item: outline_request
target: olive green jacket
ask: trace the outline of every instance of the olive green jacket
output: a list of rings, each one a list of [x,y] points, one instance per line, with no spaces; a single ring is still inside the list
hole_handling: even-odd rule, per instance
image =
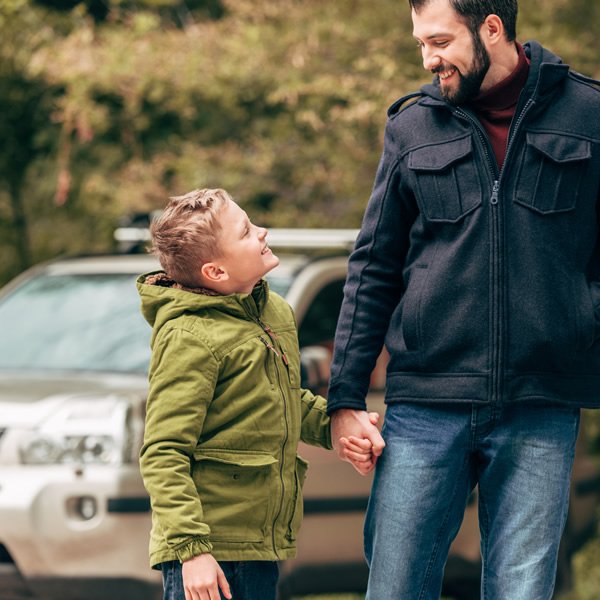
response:
[[[140,458],[141,473],[151,500],[153,521],[150,544],[151,566],[170,560],[184,560],[209,551],[218,560],[276,560],[294,557],[297,532],[302,518],[302,488],[308,464],[296,454],[299,440],[318,446],[332,448],[325,399],[300,388],[300,360],[295,319],[291,307],[262,280],[250,294],[208,295],[145,283],[156,279],[156,273],[139,276],[137,283],[144,316],[153,328],[145,433]]]

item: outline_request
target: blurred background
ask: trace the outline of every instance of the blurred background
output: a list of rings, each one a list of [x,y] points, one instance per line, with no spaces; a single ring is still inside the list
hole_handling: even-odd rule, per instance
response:
[[[431,78],[421,67],[406,0],[90,0],[0,0],[0,284],[39,260],[64,254],[112,250],[114,227],[121,221],[163,206],[168,196],[205,186],[223,186],[250,211],[255,222],[270,226],[358,227],[373,181],[381,146],[386,107]],[[520,41],[536,37],[580,72],[600,78],[600,50],[596,36],[600,26],[600,3],[587,0],[522,0],[519,19]]]
[[[114,251],[114,228],[144,220],[150,211],[163,207],[167,198],[197,187],[225,187],[251,214],[254,222],[271,227],[358,227],[371,188],[381,149],[386,107],[431,78],[422,68],[406,0],[0,0],[0,285],[36,262],[62,255]],[[519,41],[535,38],[556,52],[577,71],[600,79],[600,2],[585,0],[522,0],[520,4]],[[575,556],[576,585],[566,600],[597,600],[600,588],[600,538],[596,537]],[[589,421],[591,451],[600,455],[600,422],[593,414]]]

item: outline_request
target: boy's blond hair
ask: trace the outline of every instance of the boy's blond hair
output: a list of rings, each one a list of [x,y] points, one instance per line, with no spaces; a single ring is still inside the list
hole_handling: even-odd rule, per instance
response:
[[[232,199],[224,189],[196,189],[182,196],[172,197],[160,217],[154,220],[150,226],[152,242],[151,252],[156,256],[167,275],[179,284],[188,287],[202,287],[202,282],[200,271],[202,265],[220,256],[219,236],[221,225],[217,216],[221,209]]]

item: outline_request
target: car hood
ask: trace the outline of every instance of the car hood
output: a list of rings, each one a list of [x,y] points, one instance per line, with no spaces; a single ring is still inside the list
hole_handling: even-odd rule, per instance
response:
[[[29,425],[42,421],[57,410],[60,405],[72,399],[89,399],[92,403],[95,398],[119,397],[123,396],[141,401],[145,398],[147,387],[147,377],[143,375],[127,375],[100,373],[77,375],[70,374],[6,373],[0,372],[0,410],[2,425],[25,423]]]

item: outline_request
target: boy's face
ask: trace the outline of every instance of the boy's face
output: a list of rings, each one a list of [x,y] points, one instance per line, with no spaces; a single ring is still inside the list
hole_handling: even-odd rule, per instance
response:
[[[218,217],[222,228],[219,237],[219,244],[223,255],[214,261],[227,275],[225,292],[230,293],[247,293],[251,292],[255,284],[267,273],[279,264],[279,258],[273,254],[266,241],[267,229],[253,225],[250,221],[245,211],[232,201],[228,201],[221,210]]]

